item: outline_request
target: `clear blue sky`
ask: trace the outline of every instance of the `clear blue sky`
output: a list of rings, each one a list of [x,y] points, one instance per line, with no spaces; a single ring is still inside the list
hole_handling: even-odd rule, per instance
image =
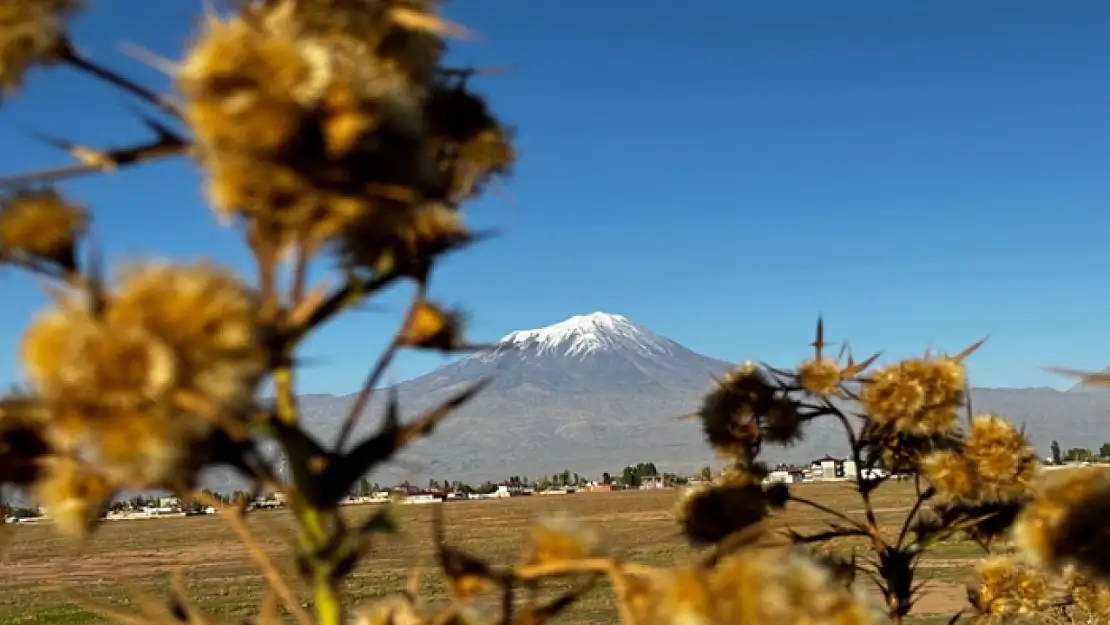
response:
[[[974,383],[989,386],[1068,385],[1038,368],[1045,364],[1097,369],[1110,364],[1110,244],[1110,3],[1103,0],[935,0],[924,2],[877,0],[701,0],[613,0],[602,2],[455,0],[447,14],[481,34],[481,41],[455,47],[456,61],[511,68],[477,83],[519,133],[520,167],[508,187],[511,202],[493,196],[469,208],[473,224],[502,227],[507,236],[451,260],[433,287],[434,293],[473,312],[473,338],[484,340],[596,310],[620,313],[705,354],[732,360],[758,358],[785,364],[804,356],[816,314],[824,313],[831,339],[849,338],[858,352],[881,349],[893,357],[917,353],[927,345],[954,351],[989,333],[993,339],[973,360]],[[244,268],[248,260],[233,233],[219,228],[203,203],[196,173],[186,162],[132,170],[67,185],[96,211],[96,240],[115,258],[163,252],[177,259],[207,255]],[[121,105],[126,99],[66,70],[35,73],[25,93],[0,110],[0,171],[62,163],[66,157],[28,139],[26,129],[48,130],[86,144],[105,145],[142,137],[142,130]],[[176,58],[200,2],[99,0],[98,10],[76,22],[76,38],[89,54],[161,86],[167,80],[118,51],[124,40]],[[306,351],[305,391],[351,392],[402,310],[400,293],[318,335]],[[8,271],[1,274],[0,382],[18,379],[14,358],[19,331],[42,300],[33,282]],[[439,363],[437,358],[411,357],[400,362],[394,379],[410,378]]]

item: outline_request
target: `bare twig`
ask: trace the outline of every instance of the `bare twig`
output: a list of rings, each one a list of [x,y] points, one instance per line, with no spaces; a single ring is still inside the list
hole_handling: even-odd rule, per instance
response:
[[[400,348],[400,340],[417,305],[423,300],[426,293],[425,285],[420,285],[413,295],[404,319],[386,349],[380,354],[378,359],[367,376],[340,429],[334,448],[337,453],[341,453],[349,437],[371,398],[375,387],[378,385],[384,373]]]
[[[171,135],[165,135],[144,143],[96,153],[65,142],[51,141],[83,162],[61,167],[28,172],[0,178],[0,187],[24,186],[29,184],[50,182],[66,178],[103,172],[185,153],[189,145],[184,139]]]
[[[286,607],[296,618],[300,625],[313,625],[313,619],[301,605],[294,592],[268,555],[254,537],[244,522],[240,511],[230,506],[226,506],[215,498],[202,491],[192,494],[195,499],[215,508],[224,513],[219,515],[233,529],[256,562],[259,566],[270,585],[282,600]]]
[[[88,59],[75,50],[72,45],[67,42],[62,45],[59,59],[72,67],[134,96],[150,104],[175,117],[180,118],[182,114],[175,105],[166,98],[122,75],[98,64]]]

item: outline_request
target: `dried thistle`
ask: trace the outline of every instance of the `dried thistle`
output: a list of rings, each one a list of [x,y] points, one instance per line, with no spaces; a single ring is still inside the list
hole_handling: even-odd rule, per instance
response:
[[[860,400],[870,418],[879,425],[889,427],[898,432],[916,435],[928,435],[947,432],[953,428],[958,418],[958,409],[962,403],[966,379],[965,369],[961,362],[952,357],[907,359],[874,372],[864,386]]]
[[[61,57],[65,43],[65,32],[69,18],[83,7],[82,0],[5,0],[0,6],[0,93],[14,90],[22,85],[24,75],[32,65],[52,63]]]
[[[1106,516],[1110,511],[1110,471],[1097,467],[1062,470],[1048,474],[1042,482],[1036,486],[1034,497],[1017,518],[1014,528],[1014,539],[1027,557],[1049,570],[1057,570],[1068,564],[1075,564],[1084,572],[1101,578],[1109,575],[1105,554],[1110,546],[1105,541],[1104,525]]]
[[[1048,595],[1048,580],[1043,573],[1012,554],[991,557],[980,562],[977,568],[977,584],[968,591],[969,601],[981,614],[997,619],[1033,614],[1040,611],[1046,606]]]
[[[42,475],[34,484],[33,491],[36,498],[46,509],[47,514],[52,518],[61,534],[75,540],[83,540],[99,518],[103,509],[116,490],[109,480],[98,474],[90,471],[88,467],[72,459],[61,456],[49,456],[43,459]]]
[[[53,444],[66,453],[91,454],[105,474],[122,483],[145,485],[190,482],[196,467],[194,445],[208,438],[216,427],[243,416],[253,404],[255,388],[269,363],[256,313],[258,309],[249,291],[235,277],[205,263],[183,266],[149,264],[124,272],[118,290],[105,293],[99,311],[76,294],[61,294],[56,308],[39,316],[28,330],[21,345],[24,365],[49,414],[49,435]]]
[[[836,361],[826,358],[814,359],[803,362],[797,369],[797,378],[803,389],[815,395],[826,396],[834,394],[842,382],[842,371],[840,366]]]
[[[22,191],[0,199],[0,262],[6,255],[22,259],[55,263],[70,271],[76,268],[75,251],[78,239],[84,234],[88,220],[85,209],[69,202],[55,188],[36,191]]]
[[[936,450],[921,459],[921,471],[934,487],[940,497],[950,501],[965,503],[977,503],[993,501],[1005,502],[1024,497],[1036,475],[1037,459],[1035,451],[1029,445],[1022,432],[997,415],[987,414],[973,417],[967,438],[961,450]]]

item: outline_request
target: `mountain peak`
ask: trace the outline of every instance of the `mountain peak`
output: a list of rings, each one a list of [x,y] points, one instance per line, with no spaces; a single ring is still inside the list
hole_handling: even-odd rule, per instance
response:
[[[666,354],[670,352],[670,341],[656,334],[621,315],[597,311],[587,314],[573,316],[555,324],[536,329],[516,331],[509,334],[499,341],[502,346],[532,350],[541,353],[553,353],[575,357],[587,356],[596,352],[617,348],[628,349],[647,354]]]

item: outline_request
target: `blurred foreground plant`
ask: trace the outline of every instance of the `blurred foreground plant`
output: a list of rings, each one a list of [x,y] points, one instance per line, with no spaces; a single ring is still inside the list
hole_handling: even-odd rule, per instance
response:
[[[258,486],[288,492],[297,525],[296,568],[313,590],[312,615],[251,535],[238,508],[220,511],[259,564],[271,588],[254,622],[276,623],[279,603],[301,623],[338,624],[346,619],[339,584],[366,554],[374,534],[392,527],[385,513],[353,527],[338,513],[337,502],[358,479],[425,434],[481,389],[480,383],[406,424],[394,395],[379,431],[349,445],[355,424],[399,349],[458,351],[474,348],[463,337],[460,315],[428,299],[429,280],[438,259],[481,239],[462,222],[458,207],[509,171],[515,157],[508,131],[468,85],[472,72],[443,66],[444,36],[464,31],[438,17],[431,0],[257,0],[240,2],[224,15],[209,14],[173,73],[177,93],[163,96],[84,56],[67,38],[67,19],[83,8],[77,0],[9,0],[0,5],[0,91],[12,95],[34,66],[67,65],[143,101],[153,138],[106,151],[46,137],[78,161],[74,165],[0,179],[0,262],[51,280],[52,307],[35,318],[20,344],[27,389],[0,400],[0,482],[31,490],[66,536],[85,541],[113,495],[121,489],[163,488],[207,501],[195,488],[200,470],[230,464]],[[603,555],[598,535],[562,517],[539,524],[519,564],[497,565],[451,546],[437,523],[438,556],[452,597],[446,605],[433,605],[410,590],[355,613],[362,624],[545,623],[572,605],[602,577],[610,581],[624,622],[631,624],[851,625],[873,621],[852,580],[861,572],[879,587],[889,619],[901,622],[917,598],[915,566],[927,548],[960,532],[989,547],[1016,525],[1017,543],[1044,568],[1073,570],[1066,602],[1046,603],[1043,572],[1016,558],[985,563],[972,603],[984,619],[1025,614],[1048,607],[1081,606],[1087,615],[1105,612],[1104,589],[1091,583],[1107,573],[1099,516],[1110,491],[1102,474],[1084,472],[1030,491],[1037,463],[1021,432],[994,415],[960,417],[966,406],[964,360],[976,346],[958,355],[911,359],[865,374],[872,363],[827,358],[820,322],[813,357],[793,371],[742,365],[714,386],[699,413],[707,438],[730,466],[714,484],[688,493],[679,514],[686,535],[708,553],[693,565],[654,569]],[[104,270],[95,254],[81,253],[90,213],[54,186],[70,176],[111,171],[167,157],[190,157],[204,172],[209,199],[219,218],[240,230],[256,262],[254,276],[242,276],[208,261],[169,263],[155,260]],[[415,283],[411,306],[388,348],[378,357],[335,442],[319,441],[300,426],[295,379],[299,347],[319,327],[395,283]],[[819,417],[840,423],[850,446],[863,518],[798,497],[787,485],[763,483],[768,470],[758,459],[764,443],[790,445]],[[137,596],[142,616],[89,606],[122,622],[209,623],[176,582],[168,604]],[[827,532],[776,539],[763,522],[772,511],[790,505],[812,506],[836,518]],[[880,526],[870,495],[895,476],[913,479],[918,499],[896,531]],[[865,540],[872,557],[863,563],[809,551],[814,544],[845,537]],[[289,462],[292,483],[283,483],[261,452],[262,441],[277,442]],[[333,263],[337,287],[308,279],[315,262]],[[500,613],[482,611],[473,600],[486,593],[500,594]],[[569,590],[543,593],[542,580],[570,581]],[[273,383],[274,399],[259,397],[262,384]]]

